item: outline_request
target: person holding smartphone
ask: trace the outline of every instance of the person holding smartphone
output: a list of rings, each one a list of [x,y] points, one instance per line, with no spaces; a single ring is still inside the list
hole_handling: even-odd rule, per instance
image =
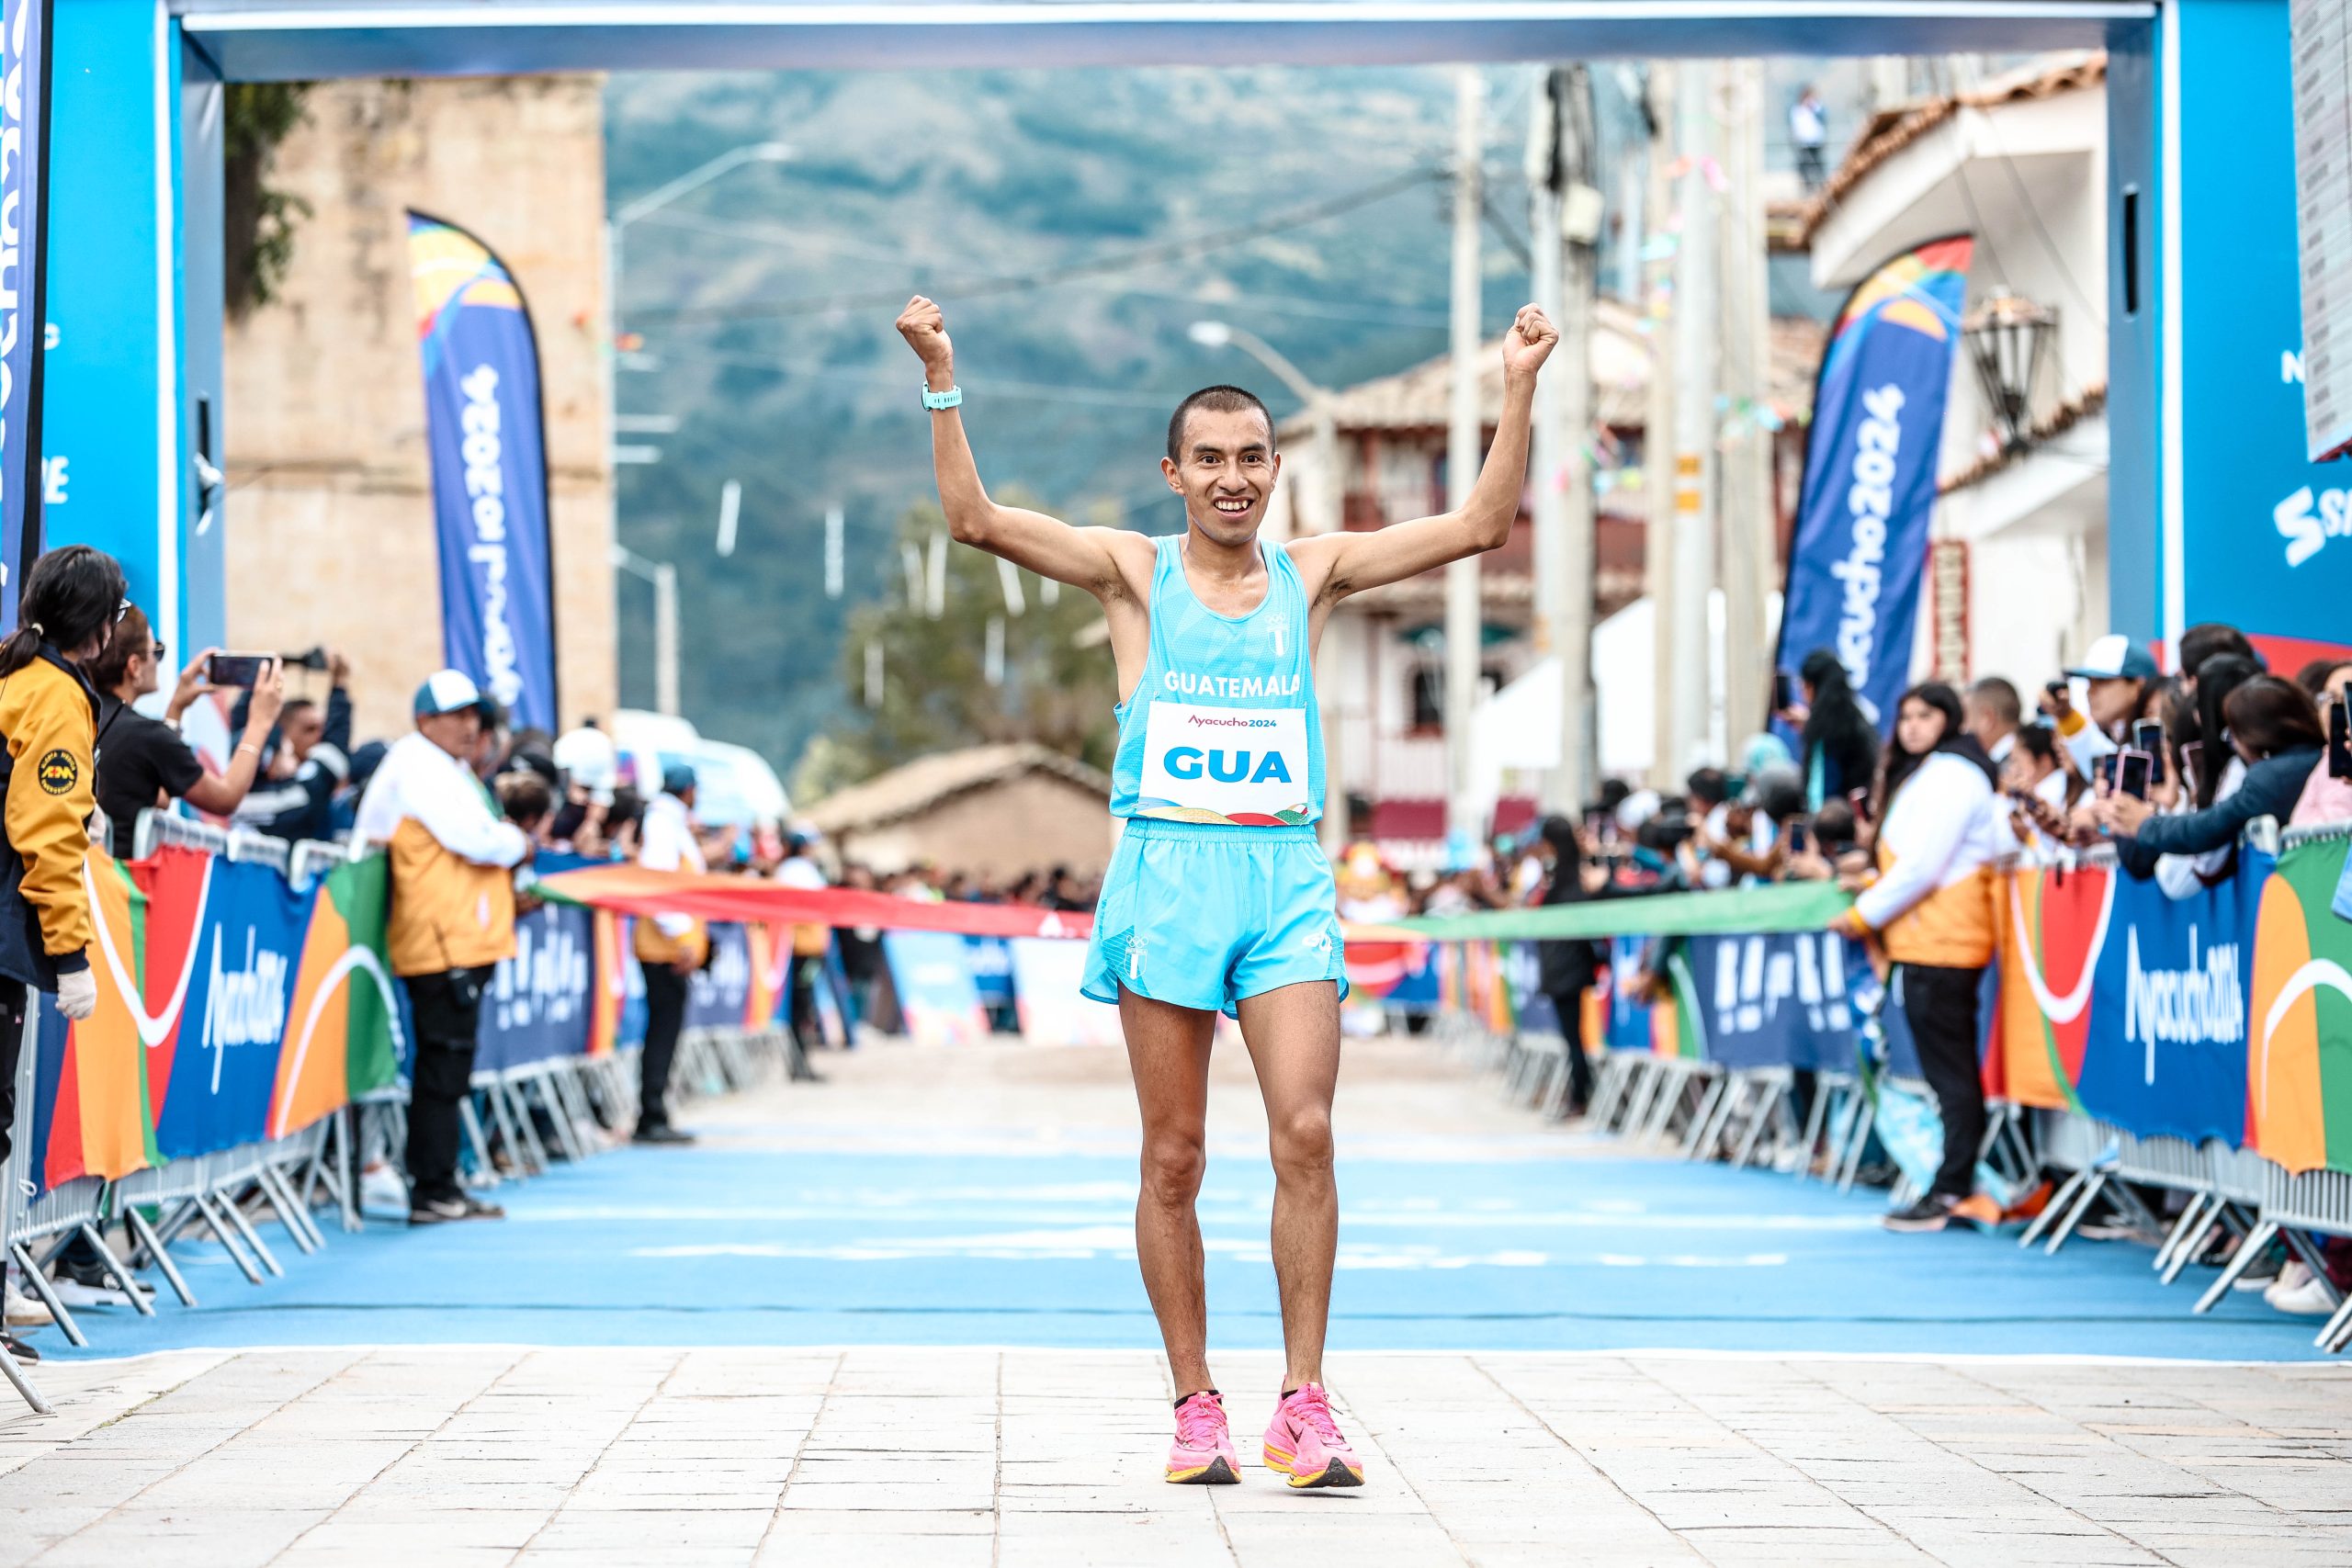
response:
[[[259,774],[264,740],[283,706],[283,676],[273,659],[258,671],[251,691],[250,714],[224,774],[209,772],[176,728],[182,716],[197,700],[215,690],[209,674],[217,649],[206,649],[179,672],[163,719],[149,717],[131,705],[158,689],[167,650],[155,637],[142,610],[129,606],[106,649],[90,666],[89,675],[101,693],[96,799],[108,824],[106,848],[118,861],[130,858],[139,813],[180,799],[212,816],[229,816],[244,801]]]
[[[2221,704],[2222,730],[2245,770],[2243,783],[2199,809],[2171,815],[2158,814],[2147,803],[2118,791],[2100,801],[2099,817],[2114,838],[2120,862],[2130,874],[2143,880],[2156,876],[2161,858],[2229,852],[2245,824],[2264,815],[2286,821],[2324,752],[2326,735],[2310,695],[2290,680],[2262,673],[2238,684]],[[2212,693],[2215,658],[2200,671],[2200,702]]]

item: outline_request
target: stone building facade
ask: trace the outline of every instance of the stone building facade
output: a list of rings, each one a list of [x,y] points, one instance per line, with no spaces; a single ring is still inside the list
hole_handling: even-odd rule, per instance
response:
[[[610,449],[602,336],[606,317],[602,231],[605,188],[601,78],[569,75],[501,79],[322,83],[306,99],[306,121],[281,144],[267,183],[303,200],[290,269],[271,301],[230,322],[224,354],[229,638],[236,649],[297,651],[322,643],[340,645],[351,658],[357,739],[401,733],[414,687],[444,660],[424,399],[404,215],[412,208],[471,230],[503,258],[528,300],[538,340],[547,427],[560,692],[564,723],[611,712],[616,698]]]

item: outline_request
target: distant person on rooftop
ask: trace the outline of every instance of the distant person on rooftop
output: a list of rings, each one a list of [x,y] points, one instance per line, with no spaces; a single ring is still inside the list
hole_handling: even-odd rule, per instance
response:
[[[1826,181],[1826,146],[1827,136],[1826,107],[1815,87],[1809,84],[1801,88],[1789,111],[1791,140],[1795,152],[1798,174],[1806,192],[1817,190]]]

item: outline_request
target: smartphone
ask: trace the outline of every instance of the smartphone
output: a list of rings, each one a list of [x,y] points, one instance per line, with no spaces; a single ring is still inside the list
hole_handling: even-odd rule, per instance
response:
[[[2092,776],[2095,786],[2101,786],[2104,792],[2112,792],[2116,782],[2118,753],[2109,752],[2094,760],[2092,765]]]
[[[2046,682],[2045,691],[2052,697],[2064,700],[2069,697],[2072,682],[2064,677]]]
[[[2132,728],[2132,746],[2150,757],[2150,777],[2153,784],[2162,784],[2165,780],[2165,758],[2166,750],[2162,720],[2136,720]]]
[[[220,687],[252,688],[276,656],[266,653],[243,653],[217,652],[210,656],[206,678],[210,684]]]
[[[2184,789],[2192,793],[2201,788],[2201,741],[2186,741],[2180,749],[2183,771],[2182,783]]]
[[[1775,712],[1784,712],[1793,707],[1796,702],[1795,682],[1786,671],[1775,671],[1773,680],[1772,707]]]
[[[1788,826],[1788,852],[1792,855],[1805,854],[1810,852],[1811,836],[1808,823],[1801,821],[1792,821]]]
[[[2328,715],[2328,738],[2327,757],[2328,777],[2339,779],[2352,778],[2352,693],[2347,693],[2330,705]]]
[[[2144,801],[2149,794],[2151,773],[2154,759],[2149,753],[2136,749],[2126,749],[2116,754],[2115,788],[2122,794]]]

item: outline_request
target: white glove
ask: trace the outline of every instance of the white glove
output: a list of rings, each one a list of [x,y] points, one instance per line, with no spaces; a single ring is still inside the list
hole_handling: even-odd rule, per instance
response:
[[[89,968],[60,975],[57,999],[58,1010],[69,1021],[85,1021],[94,1013],[97,998],[95,971]]]

